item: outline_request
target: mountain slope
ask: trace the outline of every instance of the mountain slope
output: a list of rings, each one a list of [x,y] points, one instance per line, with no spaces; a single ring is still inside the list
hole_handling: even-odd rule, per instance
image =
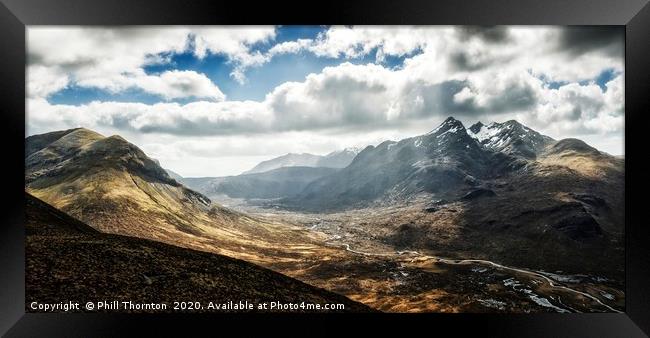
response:
[[[334,151],[321,157],[316,164],[317,167],[338,168],[343,168],[349,165],[357,154],[362,150],[354,147],[352,148],[346,148],[342,150],[338,151]]]
[[[218,255],[181,248],[152,241],[123,236],[99,233],[91,227],[65,214],[26,193],[26,311],[32,311],[29,305],[33,300],[42,303],[59,303],[63,298],[80,302],[105,300],[128,301],[135,303],[155,303],[166,302],[169,306],[166,312],[172,312],[173,301],[188,300],[207,306],[209,302],[220,303],[247,301],[255,304],[265,302],[332,304],[336,303],[346,305],[344,311],[372,311],[368,307],[344,297],[306,284],[247,262]]]
[[[539,153],[536,161],[532,161],[524,168],[502,178],[485,182],[484,186],[494,192],[493,197],[449,203],[431,216],[436,220],[446,216],[445,210],[453,208],[459,210],[454,220],[461,228],[458,239],[482,254],[514,265],[542,268],[554,267],[559,270],[597,274],[621,281],[624,265],[624,161],[602,153],[577,140],[566,139],[552,143]],[[425,237],[431,239],[430,245],[436,241],[432,232]],[[452,241],[449,245],[458,249],[463,246]]]
[[[138,148],[118,136],[106,137],[86,129],[74,129],[66,132],[43,148],[30,154],[25,158],[26,174],[26,190],[35,196],[51,203],[56,207],[92,225],[101,231],[139,236],[152,234],[152,227],[161,230],[154,233],[162,239],[173,236],[173,232],[199,233],[205,230],[199,225],[209,220],[199,215],[208,213],[210,202],[206,197],[181,185]],[[51,134],[30,136],[26,139],[27,149],[33,144],[43,144],[43,139],[51,140]]]
[[[606,179],[622,178],[624,165],[624,158],[616,157],[599,151],[580,140],[568,138],[559,141],[546,148],[540,162],[546,165],[554,165],[567,167],[581,175],[596,178]]]
[[[296,255],[309,255],[323,250],[320,237],[297,226],[278,221],[255,218],[214,204],[205,196],[186,187],[172,178],[159,166],[134,145],[117,136],[106,137],[86,129],[76,129],[55,134],[59,139],[49,134],[31,136],[26,139],[26,147],[31,149],[42,148],[26,156],[26,191],[102,232],[146,238],[195,249],[237,257],[261,264],[269,264],[296,260]],[[41,148],[44,139],[52,142]]]

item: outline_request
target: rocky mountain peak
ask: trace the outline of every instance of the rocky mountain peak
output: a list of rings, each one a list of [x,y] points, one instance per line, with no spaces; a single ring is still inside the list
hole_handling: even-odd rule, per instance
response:
[[[476,133],[481,130],[484,125],[481,121],[478,121],[469,128],[469,131],[473,132],[471,133]]]
[[[451,133],[455,133],[460,131],[464,132],[465,128],[462,122],[450,116],[446,119],[436,128],[431,131],[426,135],[440,135],[447,132]]]
[[[151,180],[175,186],[180,186],[154,160],[150,158],[139,148],[118,135],[106,137],[94,131],[83,128],[76,128],[64,131],[31,136],[26,139],[26,148],[30,152],[25,159],[27,181],[32,181],[43,177],[52,176],[64,169],[69,173],[76,173],[80,174],[97,170],[105,172],[110,169],[138,174]]]
[[[469,136],[475,139],[481,144],[487,148],[496,151],[514,155],[522,156],[526,158],[534,158],[549,144],[555,140],[527,127],[513,119],[502,123],[495,122],[485,125],[479,122],[473,125],[468,131]]]

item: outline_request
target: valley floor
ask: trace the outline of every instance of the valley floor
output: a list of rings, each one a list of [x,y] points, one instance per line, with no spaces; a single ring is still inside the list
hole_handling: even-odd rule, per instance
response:
[[[510,265],[471,249],[471,244],[459,246],[459,250],[451,250],[464,230],[443,224],[444,229],[435,235],[441,239],[439,248],[434,247],[413,249],[408,243],[414,242],[395,240],[393,230],[404,224],[413,224],[413,218],[422,218],[423,206],[417,203],[409,206],[374,208],[327,214],[307,214],[287,211],[277,208],[262,208],[249,205],[241,200],[222,198],[219,202],[259,218],[300,226],[324,239],[322,245],[339,250],[318,255],[318,250],[308,252],[301,264],[282,262],[263,264],[267,267],[308,283],[346,296],[380,310],[390,312],[512,312],[519,313],[542,312],[620,312],[624,310],[625,297],[621,280],[596,274],[544,270],[539,268],[528,268],[524,265]]]

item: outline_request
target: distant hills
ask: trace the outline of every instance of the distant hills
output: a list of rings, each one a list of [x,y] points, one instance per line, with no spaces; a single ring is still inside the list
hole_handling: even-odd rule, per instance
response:
[[[251,169],[242,174],[249,174],[265,172],[283,167],[313,167],[336,168],[341,168],[346,167],[350,163],[360,150],[356,148],[347,148],[339,151],[335,151],[325,155],[315,155],[306,153],[298,154],[291,153],[262,162]]]
[[[210,196],[222,194],[235,198],[260,199],[266,199],[281,198],[290,196],[294,196],[299,193],[310,183],[315,180],[333,173],[339,169],[323,167],[286,166],[263,172],[234,176],[211,178],[213,177],[201,178],[182,178],[181,181],[189,187]]]
[[[342,150],[332,152],[326,155],[315,155],[306,153],[298,154],[291,153],[259,163],[253,168],[239,175],[222,177],[199,177],[185,178],[174,175],[176,179],[193,189],[209,196],[225,195],[233,198],[256,199],[267,199],[284,198],[294,196],[301,192],[310,182],[322,177],[333,173],[339,169],[348,166],[361,149],[354,148],[346,148]]]

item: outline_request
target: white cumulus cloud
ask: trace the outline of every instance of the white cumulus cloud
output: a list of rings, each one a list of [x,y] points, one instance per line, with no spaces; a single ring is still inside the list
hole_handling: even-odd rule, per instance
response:
[[[467,123],[501,121],[513,118],[554,138],[579,137],[615,153],[621,153],[624,109],[624,64],[621,49],[623,39],[616,31],[558,27],[331,27],[312,39],[298,39],[274,44],[278,27],[140,27],[132,28],[36,27],[28,30],[28,134],[81,126],[106,132],[125,134],[169,161],[182,166],[183,155],[193,159],[244,156],[257,159],[267,153],[305,152],[324,153],[347,146],[357,146],[414,135],[434,128],[437,123],[451,114]],[[258,101],[229,101],[216,83],[197,71],[170,69],[160,73],[145,73],[146,65],[169,63],[169,54],[188,52],[204,59],[211,54],[224,56],[235,80],[244,83],[247,69],[264,66],[278,55],[309,54],[313,57],[336,58],[341,61],[296,81],[281,83]],[[161,102],[151,103],[99,101],[73,105],[51,104],[48,96],[72,85],[100,89],[115,93],[135,89],[159,96]],[[614,74],[605,85],[595,81],[605,71]],[[404,58],[397,66],[389,64],[389,56]],[[375,59],[362,64],[357,59],[373,54]],[[184,104],[168,101],[195,98]],[[168,154],[160,149],[168,144]]]

